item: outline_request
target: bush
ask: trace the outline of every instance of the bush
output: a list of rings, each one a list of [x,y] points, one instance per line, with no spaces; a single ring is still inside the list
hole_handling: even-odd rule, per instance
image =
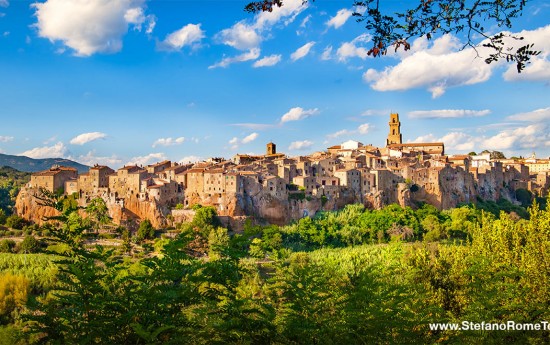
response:
[[[141,242],[146,239],[153,239],[155,235],[155,230],[151,223],[148,219],[144,219],[140,224],[136,237],[137,237],[137,241]]]
[[[5,240],[0,241],[0,252],[3,253],[12,253],[16,245],[15,241],[7,239],[3,239]]]
[[[184,209],[184,205],[182,203],[178,203],[175,207],[176,210],[180,210]]]
[[[22,253],[35,253],[39,251],[41,243],[33,236],[26,236],[19,246],[19,252]]]
[[[27,221],[21,217],[17,215],[13,214],[7,218],[5,223],[8,227],[13,229],[22,230],[25,225],[27,225]]]

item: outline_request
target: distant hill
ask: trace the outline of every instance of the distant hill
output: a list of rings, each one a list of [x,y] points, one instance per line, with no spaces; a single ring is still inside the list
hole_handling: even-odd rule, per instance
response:
[[[87,172],[90,168],[87,166],[67,159],[59,158],[55,158],[35,159],[24,156],[18,156],[12,155],[0,154],[0,167],[5,166],[11,167],[20,171],[27,172],[35,172],[49,169],[54,165],[60,165],[64,166],[73,167],[77,169],[79,173]]]

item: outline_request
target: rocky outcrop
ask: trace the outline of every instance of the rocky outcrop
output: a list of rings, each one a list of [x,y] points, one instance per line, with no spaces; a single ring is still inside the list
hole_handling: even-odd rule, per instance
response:
[[[20,191],[17,197],[15,207],[15,212],[20,216],[32,222],[40,225],[47,221],[48,217],[58,216],[60,213],[55,208],[42,205],[40,201],[36,196],[40,195],[39,189],[23,187]]]

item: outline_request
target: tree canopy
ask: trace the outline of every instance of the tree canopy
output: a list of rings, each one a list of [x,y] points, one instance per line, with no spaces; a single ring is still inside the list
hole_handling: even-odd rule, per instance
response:
[[[411,50],[411,40],[420,37],[426,37],[429,41],[436,35],[463,33],[467,38],[463,48],[471,47],[477,51],[481,47],[488,48],[490,52],[489,56],[484,56],[485,62],[489,64],[501,60],[516,63],[518,74],[524,69],[532,57],[540,54],[531,43],[522,44],[518,47],[511,47],[511,41],[520,41],[524,38],[502,31],[495,34],[487,34],[490,27],[506,29],[512,28],[514,19],[522,15],[527,0],[496,0],[492,1],[478,0],[471,1],[461,0],[418,0],[409,2],[410,7],[402,12],[392,12],[385,7],[383,1],[377,0],[368,0],[364,1],[352,1],[357,10],[353,14],[372,36],[372,47],[367,54],[376,57],[385,55],[389,48]],[[252,2],[245,6],[245,11],[252,13],[263,12],[272,12],[275,8],[284,6],[284,0],[263,0]],[[478,36],[484,39],[481,45],[475,42]],[[304,4],[315,0],[302,0]]]

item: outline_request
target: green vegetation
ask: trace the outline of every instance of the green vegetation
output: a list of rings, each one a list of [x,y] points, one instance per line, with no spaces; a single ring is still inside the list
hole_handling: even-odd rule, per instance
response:
[[[0,167],[0,224],[4,224],[5,221],[4,216],[11,215],[17,195],[21,187],[30,181],[30,173],[22,172],[7,166]]]
[[[183,342],[197,344],[403,344],[418,343],[477,344],[517,343],[544,344],[550,340],[548,332],[530,331],[499,332],[459,331],[430,331],[429,323],[458,323],[462,321],[497,323],[515,322],[524,323],[544,321],[550,319],[550,269],[550,210],[542,210],[534,203],[525,218],[501,212],[497,215],[469,205],[441,212],[427,204],[415,210],[392,205],[380,210],[369,210],[360,205],[350,205],[337,212],[325,212],[284,227],[254,225],[247,221],[243,234],[231,234],[221,225],[213,207],[197,207],[193,222],[180,226],[181,233],[174,239],[160,239],[143,243],[143,253],[129,242],[129,230],[120,228],[126,243],[122,248],[86,247],[82,239],[94,223],[81,217],[75,205],[54,200],[50,203],[62,213],[55,219],[59,224],[52,228],[49,250],[58,254],[0,254],[0,336],[12,343],[46,343],[175,344]],[[151,222],[142,221],[143,233],[151,234]],[[154,250],[156,255],[142,255]]]

